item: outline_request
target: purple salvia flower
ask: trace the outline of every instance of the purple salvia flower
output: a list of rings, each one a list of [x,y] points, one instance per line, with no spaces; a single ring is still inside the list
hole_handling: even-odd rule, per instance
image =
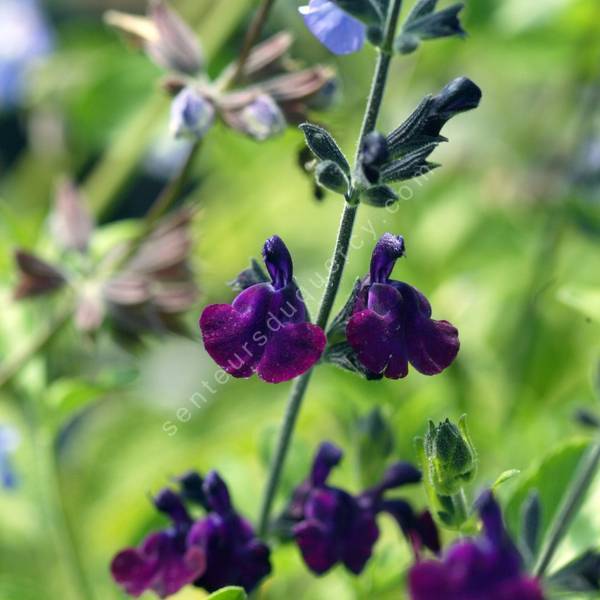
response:
[[[338,563],[344,564],[347,569],[356,574],[361,573],[372,553],[373,547],[379,536],[376,518],[380,512],[388,512],[397,520],[403,532],[412,543],[417,552],[423,545],[436,552],[440,549],[436,528],[428,514],[416,515],[405,500],[385,498],[386,491],[421,481],[421,472],[409,463],[399,462],[390,466],[379,484],[355,496],[341,489],[328,485],[327,480],[331,470],[342,458],[342,451],[332,444],[325,441],[320,447],[315,457],[309,478],[295,489],[286,517],[295,522],[293,533],[304,560],[310,570],[317,574],[323,574]]]
[[[431,307],[424,295],[415,288],[403,282],[389,279],[396,260],[405,254],[403,237],[385,233],[375,246],[372,256],[370,275],[364,280],[353,309],[353,313],[346,327],[347,338],[362,364],[375,376],[383,376],[394,379],[405,377],[408,373],[408,362],[422,374],[433,375],[441,372],[453,362],[459,350],[458,330],[447,321],[431,319]]]
[[[482,534],[475,538],[459,540],[449,547],[441,560],[427,560],[414,565],[409,574],[409,585],[411,600],[436,600],[442,597],[447,600],[537,600],[543,600],[543,593],[538,580],[524,573],[520,555],[505,529],[500,509],[491,492],[486,490],[477,502],[483,526]]]
[[[271,383],[283,382],[302,374],[312,367],[321,356],[326,342],[325,335],[321,328],[308,322],[308,314],[300,291],[293,279],[293,268],[290,253],[281,238],[274,236],[266,241],[263,250],[263,256],[271,279],[271,283],[263,282],[252,285],[240,293],[231,304],[215,304],[205,308],[200,319],[200,326],[206,351],[225,371],[236,377],[250,377],[255,371],[264,380]]]
[[[334,54],[341,55],[348,54],[359,51],[363,46],[366,39],[367,28],[361,21],[355,18],[328,0],[310,0],[308,5],[300,7],[299,10],[303,17],[306,25],[313,35]]]
[[[130,595],[137,597],[150,589],[163,598],[178,592],[184,586],[191,583],[205,572],[206,564],[206,555],[200,547],[188,545],[186,539],[192,525],[192,521],[180,497],[172,490],[164,489],[153,499],[157,509],[169,516],[172,522],[171,526],[163,530],[152,533],[136,548],[127,548],[116,555],[111,564],[112,577]]]
[[[207,516],[193,525],[187,538],[188,547],[199,549],[200,553],[206,556],[206,568],[203,574],[195,581],[195,585],[211,592],[225,586],[233,585],[243,587],[249,594],[262,579],[271,572],[270,553],[268,546],[256,538],[252,525],[234,510],[226,485],[214,470],[206,476],[203,485],[205,501],[211,511]]]
[[[18,478],[14,468],[12,456],[16,450],[20,443],[20,436],[17,430],[12,426],[4,424],[0,424],[0,486],[6,489],[14,489],[18,484]]]
[[[189,137],[197,139],[202,139],[214,123],[216,112],[213,103],[191,85],[181,90],[173,100],[171,104],[170,129],[172,134],[176,137]]]

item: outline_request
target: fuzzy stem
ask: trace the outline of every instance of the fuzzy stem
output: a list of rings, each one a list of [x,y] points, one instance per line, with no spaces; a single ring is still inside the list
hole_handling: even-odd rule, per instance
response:
[[[538,577],[543,576],[556,550],[577,512],[584,497],[593,481],[600,463],[600,441],[594,444],[582,458],[577,471],[571,482],[570,488],[552,523],[534,570],[534,574]]]
[[[297,419],[312,373],[312,368],[295,381],[288,402],[274,456],[270,467],[269,476],[261,508],[258,530],[259,535],[263,536],[267,533],[271,511]],[[384,94],[391,58],[391,50],[402,0],[391,0],[386,19],[383,44],[380,48],[362,125],[357,144],[357,159],[364,137],[374,129],[380,110]],[[338,291],[344,267],[346,262],[358,205],[347,201],[342,214],[326,286],[319,308],[316,323],[320,327],[325,329]]]

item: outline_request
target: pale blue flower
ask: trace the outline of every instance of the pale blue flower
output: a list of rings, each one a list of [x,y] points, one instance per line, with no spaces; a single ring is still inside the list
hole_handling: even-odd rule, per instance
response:
[[[308,5],[300,7],[299,11],[303,15],[305,23],[314,36],[334,54],[342,55],[360,51],[366,39],[366,27],[363,23],[346,12],[329,0],[310,0]]]

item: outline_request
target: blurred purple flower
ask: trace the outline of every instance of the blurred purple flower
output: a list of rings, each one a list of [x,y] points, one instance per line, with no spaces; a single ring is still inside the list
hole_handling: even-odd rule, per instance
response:
[[[12,457],[20,442],[20,436],[17,430],[13,427],[8,425],[2,424],[0,427],[0,485],[6,489],[16,488],[18,480],[12,462]]]
[[[198,548],[202,554],[206,556],[206,568],[203,574],[196,580],[195,585],[211,592],[228,585],[242,586],[247,592],[251,592],[263,578],[271,572],[270,553],[268,546],[256,538],[252,525],[236,513],[231,503],[227,487],[217,473],[213,471],[206,476],[203,487],[206,502],[211,511],[206,517],[193,525],[188,536],[188,544],[190,548]]]
[[[149,534],[138,548],[127,548],[116,555],[111,564],[111,571],[114,579],[129,594],[136,597],[150,589],[163,598],[175,593],[186,585],[191,583],[206,570],[206,555],[200,548],[187,544],[187,536],[192,524],[192,520],[179,496],[170,489],[163,489],[154,500],[156,508],[168,516],[172,522],[171,527]]]
[[[39,7],[38,3],[34,0],[1,0],[0,5],[0,107],[18,104],[24,92],[24,75],[32,62],[46,55],[53,49],[53,35]]]
[[[405,377],[408,373],[408,362],[420,372],[427,375],[433,375],[441,372],[453,362],[459,350],[458,330],[445,320],[438,321],[431,319],[431,307],[424,294],[406,283],[388,279],[397,259],[404,255],[404,242],[402,237],[386,233],[375,246],[372,256],[370,274],[363,282],[355,302],[351,316],[346,328],[347,339],[363,365],[375,376],[383,376],[394,379]]]
[[[491,492],[486,490],[478,500],[479,513],[483,523],[483,533],[475,538],[458,540],[445,553],[441,560],[427,560],[414,565],[409,574],[409,585],[411,600],[436,600],[442,597],[447,600],[479,600],[483,598],[487,600],[543,600],[543,592],[538,581],[524,573],[520,555],[505,529],[500,509]]]
[[[202,139],[214,123],[215,115],[215,109],[211,101],[192,86],[188,86],[181,90],[173,100],[171,106],[170,130],[174,137],[189,137],[197,139]]]
[[[388,468],[379,484],[355,496],[341,489],[328,485],[327,480],[331,471],[342,459],[342,451],[330,442],[323,442],[318,450],[308,479],[296,488],[285,517],[294,523],[293,532],[305,562],[311,571],[317,574],[323,574],[338,563],[343,563],[347,569],[356,574],[361,573],[372,553],[373,547],[379,536],[376,516],[383,511],[391,514],[396,520],[417,554],[423,545],[435,552],[440,551],[437,530],[428,512],[416,515],[409,503],[401,499],[384,497],[388,491],[421,480],[421,472],[410,463],[398,462]]]
[[[362,47],[366,39],[366,26],[361,22],[328,0],[310,0],[308,5],[299,8],[299,12],[303,15],[306,26],[316,38],[334,54],[343,55],[359,51]]]
[[[276,103],[269,95],[261,94],[241,111],[240,119],[242,127],[251,138],[261,141],[265,140],[272,136],[282,132],[285,128],[286,122],[284,115]]]
[[[260,282],[249,286],[236,297],[232,304],[216,304],[207,306],[201,315],[200,326],[205,347],[210,356],[227,372],[236,377],[250,377],[255,371],[264,380],[271,383],[283,382],[302,374],[312,367],[322,354],[326,341],[325,334],[319,327],[308,322],[308,314],[300,291],[293,278],[293,267],[290,253],[281,238],[275,235],[266,241],[263,248],[263,257],[272,282]]]

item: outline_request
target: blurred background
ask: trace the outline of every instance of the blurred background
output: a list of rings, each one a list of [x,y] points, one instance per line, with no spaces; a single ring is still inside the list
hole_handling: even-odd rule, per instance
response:
[[[13,300],[19,276],[12,254],[20,247],[66,268],[73,266],[51,248],[49,216],[57,182],[66,175],[76,181],[97,222],[91,252],[100,255],[136,224],[182,161],[187,142],[174,142],[168,136],[168,102],[157,84],[161,71],[102,22],[107,8],[145,13],[143,0],[21,0],[22,15],[10,21],[7,0],[0,0],[0,368],[4,379],[0,394],[0,600],[124,598],[108,573],[112,555],[161,523],[147,497],[188,468],[221,471],[241,512],[255,520],[273,444],[290,384],[270,385],[255,379],[216,384],[215,367],[200,343],[196,322],[204,304],[230,301],[234,294],[226,284],[256,256],[266,238],[277,232],[293,251],[296,275],[314,315],[342,207],[340,197],[315,198],[312,183],[297,165],[304,139],[295,128],[260,145],[218,125],[206,136],[182,201],[197,207],[190,226],[189,258],[200,293],[182,319],[187,335],[117,335],[109,320],[94,334],[82,334],[72,323],[68,290],[35,299]],[[395,438],[392,458],[414,460],[413,438],[424,433],[428,421],[467,414],[480,465],[474,492],[511,468],[522,472],[499,489],[512,527],[518,522],[520,502],[531,485],[540,489],[546,525],[591,434],[572,418],[578,408],[600,412],[598,390],[600,296],[600,4],[595,0],[549,0],[542,2],[470,0],[464,12],[468,38],[435,41],[394,62],[378,129],[387,132],[401,122],[427,93],[435,93],[455,76],[467,75],[484,90],[480,109],[452,120],[443,132],[451,141],[436,150],[434,160],[444,165],[423,182],[406,185],[397,212],[362,207],[338,303],[341,307],[356,277],[366,272],[375,235],[388,231],[405,236],[407,253],[393,274],[425,292],[437,318],[449,319],[461,332],[460,358],[440,377],[427,378],[412,370],[407,380],[368,382],[328,365],[318,369],[303,407],[278,502],[280,509],[292,487],[304,478],[317,443],[327,438],[345,449],[345,461],[332,480],[358,491],[368,477],[359,450],[357,419],[379,406]],[[410,555],[394,524],[382,518],[383,535],[365,574],[358,579],[338,568],[320,579],[309,575],[295,547],[281,544],[274,551],[274,576],[265,582],[259,596],[274,599],[295,592],[312,599],[400,598]],[[293,0],[278,0],[263,37],[285,28],[294,34],[293,56],[305,64],[330,64],[338,70],[340,87],[335,105],[312,118],[326,124],[350,155],[358,132],[374,60],[372,48],[350,57],[334,58],[305,30]],[[235,58],[256,3],[249,0],[179,0],[172,3],[195,26],[214,74]],[[600,545],[600,479],[556,558],[557,565],[588,545]],[[203,598],[202,591],[187,589],[177,599]],[[208,400],[198,408],[191,399],[198,391]],[[414,489],[411,499],[423,506],[424,494]]]

